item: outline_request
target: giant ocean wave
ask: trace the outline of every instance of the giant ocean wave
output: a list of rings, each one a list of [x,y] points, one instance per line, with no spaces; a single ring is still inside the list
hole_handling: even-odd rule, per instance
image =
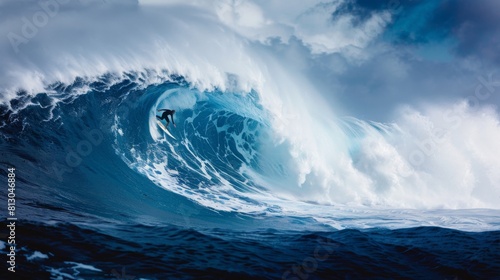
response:
[[[57,42],[44,41],[48,46],[44,59],[51,60],[50,66],[40,60],[38,69],[22,62],[6,72],[7,79],[2,84],[3,145],[16,138],[23,140],[10,150],[15,159],[28,161],[33,170],[26,173],[44,173],[58,182],[73,182],[96,177],[93,173],[112,175],[106,181],[134,172],[163,189],[187,199],[197,205],[216,211],[308,217],[334,227],[375,226],[387,219],[386,210],[400,212],[399,222],[390,223],[395,227],[427,224],[476,229],[478,223],[488,228],[497,228],[485,216],[471,221],[466,213],[463,220],[443,218],[462,214],[455,209],[498,208],[498,177],[494,171],[499,164],[493,139],[499,135],[498,116],[491,108],[472,108],[462,101],[445,107],[429,106],[423,111],[408,106],[396,112],[395,122],[383,123],[346,116],[341,104],[329,105],[317,88],[286,63],[276,59],[271,51],[241,37],[198,11],[180,6],[164,10],[169,16],[160,20],[168,27],[151,37],[146,33],[132,41],[126,36],[116,39],[128,44],[116,54],[105,50],[97,55],[86,49],[76,55],[61,49]],[[167,138],[154,121],[158,108],[175,108],[178,127],[171,129],[177,140]],[[74,192],[69,184],[49,184],[41,187],[51,193],[64,189]],[[21,55],[29,58],[39,54],[27,47]],[[481,137],[476,133],[478,121],[487,133],[487,137]],[[352,211],[363,213],[368,219],[351,219]],[[129,189],[130,185],[115,181],[108,183]],[[186,26],[178,17],[188,17],[192,25]],[[87,182],[87,187],[98,188],[101,182]],[[445,128],[447,132],[436,136],[435,129]],[[38,45],[37,36],[28,44]],[[124,15],[134,12],[122,7]],[[448,112],[444,119],[439,113],[444,110]],[[146,23],[161,19],[153,16]],[[132,47],[143,51],[130,53]],[[116,161],[124,163],[116,170]],[[489,210],[470,210],[482,213]],[[99,20],[106,22],[104,15]]]
[[[494,206],[480,196],[475,197],[470,191],[456,194],[457,185],[427,185],[418,170],[404,159],[405,150],[398,147],[406,136],[400,126],[338,117],[320,123],[303,114],[280,115],[278,110],[261,101],[274,92],[222,90],[215,87],[211,90],[199,90],[183,77],[165,72],[161,79],[157,73],[152,84],[146,70],[143,74],[131,73],[120,76],[108,74],[91,81],[80,78],[70,85],[55,83],[50,86],[50,91],[33,95],[21,91],[10,103],[11,110],[4,107],[4,146],[15,138],[22,139],[11,151],[17,160],[30,168],[31,175],[45,183],[38,187],[49,195],[41,199],[46,203],[65,204],[101,215],[126,206],[138,216],[146,215],[137,202],[139,198],[127,197],[134,188],[146,197],[153,194],[141,189],[142,181],[184,198],[182,205],[190,205],[188,209],[201,207],[206,212],[220,211],[238,214],[287,218],[300,217],[312,220],[311,226],[322,224],[336,228],[386,226],[395,228],[422,225],[436,225],[465,229],[492,229],[498,227],[490,210],[458,210],[462,205],[467,208]],[[157,125],[155,116],[159,108],[176,108],[176,127],[169,126],[176,140],[165,135]],[[424,193],[438,187],[433,201]],[[132,171],[144,179],[126,179]],[[110,192],[123,197],[119,199],[109,197]],[[111,208],[95,212],[92,207]],[[308,103],[294,104],[303,109]],[[104,199],[113,199],[100,206]],[[40,185],[34,179],[30,184]]]

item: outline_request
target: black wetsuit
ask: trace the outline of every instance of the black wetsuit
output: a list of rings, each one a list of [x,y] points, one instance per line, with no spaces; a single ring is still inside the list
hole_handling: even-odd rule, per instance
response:
[[[175,110],[161,109],[158,111],[164,111],[161,116],[162,117],[157,116],[156,115],[157,119],[162,120],[162,119],[166,120],[166,126],[168,126],[170,121],[169,120],[168,116],[170,115],[172,120],[172,122],[175,126],[174,118],[173,120],[173,115],[175,112]]]

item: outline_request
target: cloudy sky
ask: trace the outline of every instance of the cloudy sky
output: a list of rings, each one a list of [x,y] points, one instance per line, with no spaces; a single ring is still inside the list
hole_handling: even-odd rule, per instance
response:
[[[369,118],[383,117],[375,108],[385,108],[387,103],[449,102],[459,98],[468,98],[473,95],[481,80],[487,80],[500,81],[500,76],[494,72],[498,69],[500,58],[499,53],[500,33],[500,2],[491,0],[469,1],[464,0],[450,1],[426,1],[422,0],[404,1],[388,10],[386,1],[363,1],[344,2],[337,14],[348,13],[353,16],[353,26],[382,11],[389,11],[391,15],[382,32],[363,49],[364,59],[353,61],[341,54],[325,55],[321,62],[314,65],[315,73],[334,92],[338,93],[343,103],[358,109],[358,114],[367,114]],[[498,92],[492,92],[491,98],[482,101],[499,105]],[[329,74],[321,76],[320,72]]]
[[[479,84],[491,84],[485,86],[492,95],[479,101],[485,104],[500,104],[499,93],[495,92],[500,80],[500,74],[496,74],[500,61],[500,2],[492,0],[469,1],[465,0],[379,0],[350,0],[346,1],[315,1],[302,1],[303,5],[269,4],[265,1],[252,2],[260,8],[246,8],[256,14],[254,23],[246,18],[247,13],[240,10],[251,2],[233,1],[233,16],[223,14],[222,18],[246,36],[267,44],[282,56],[283,60],[295,60],[308,76],[317,83],[321,91],[329,94],[332,103],[339,103],[355,115],[369,119],[386,120],[390,117],[386,113],[399,104],[409,104],[453,102],[459,99],[469,99],[475,92]]]

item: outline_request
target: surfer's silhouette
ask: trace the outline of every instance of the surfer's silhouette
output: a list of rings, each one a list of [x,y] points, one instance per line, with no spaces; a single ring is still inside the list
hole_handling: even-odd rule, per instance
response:
[[[176,127],[176,125],[174,121],[173,115],[175,112],[175,110],[164,109],[160,109],[157,111],[164,111],[161,116],[156,116],[158,120],[166,120],[166,126],[167,128],[170,122],[168,117],[170,114],[174,127]]]

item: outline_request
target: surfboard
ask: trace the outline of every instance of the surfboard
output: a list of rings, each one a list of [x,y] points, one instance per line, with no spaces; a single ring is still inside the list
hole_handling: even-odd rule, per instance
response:
[[[164,132],[169,136],[174,139],[176,139],[169,131],[165,125],[161,122],[158,120],[157,119],[157,123]]]

